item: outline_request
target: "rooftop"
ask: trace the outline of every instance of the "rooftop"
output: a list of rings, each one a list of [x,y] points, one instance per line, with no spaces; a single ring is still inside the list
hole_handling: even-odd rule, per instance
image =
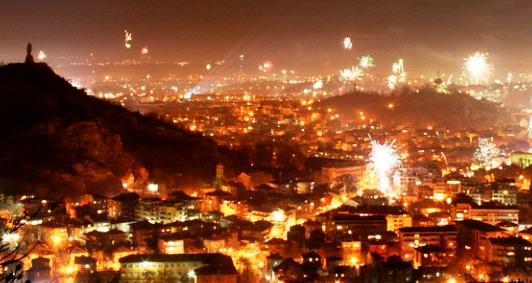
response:
[[[402,232],[456,232],[457,230],[456,226],[454,225],[445,225],[443,226],[422,226],[410,227],[406,227],[399,229],[401,233]]]
[[[532,244],[528,241],[522,238],[518,237],[499,237],[497,238],[490,238],[490,242],[493,244],[497,245],[510,246],[531,246]]]
[[[493,225],[480,221],[468,219],[469,220],[465,220],[458,222],[460,225],[468,227],[473,229],[480,230],[486,232],[488,232],[507,231],[502,228]]]
[[[129,263],[152,262],[189,262],[193,261],[215,266],[233,265],[231,257],[224,255],[220,253],[204,253],[200,254],[160,254],[156,255],[152,254],[143,254],[131,255],[124,257],[120,259],[120,263]]]

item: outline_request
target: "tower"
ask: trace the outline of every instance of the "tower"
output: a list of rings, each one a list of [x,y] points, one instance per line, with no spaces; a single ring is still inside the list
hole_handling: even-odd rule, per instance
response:
[[[32,46],[30,41],[27,46],[27,54],[25,59],[25,63],[34,63],[34,60],[32,54]]]
[[[222,180],[224,172],[223,164],[219,163],[216,166],[216,175],[214,183],[214,188],[218,190],[221,189],[222,185]]]

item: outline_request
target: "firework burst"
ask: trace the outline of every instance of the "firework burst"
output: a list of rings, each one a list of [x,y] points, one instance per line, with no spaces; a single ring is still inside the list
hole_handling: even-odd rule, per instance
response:
[[[127,31],[128,30],[124,30],[124,45],[127,49],[131,48],[132,44],[131,46],[132,37],[132,33]]]
[[[403,83],[406,82],[406,73],[404,70],[404,60],[400,58],[398,61],[393,63],[392,66],[392,73],[393,74],[388,77],[388,86],[390,89],[394,89],[399,83]]]
[[[499,167],[503,163],[505,159],[505,154],[491,139],[487,138],[479,138],[479,144],[474,154],[473,159],[478,165],[488,170],[490,169]]]
[[[258,69],[263,72],[266,73],[271,72],[273,70],[274,66],[273,62],[266,60],[260,65],[259,65]]]
[[[353,66],[353,67],[341,70],[340,71],[340,75],[343,80],[347,81],[351,81],[360,80],[364,74],[363,70],[359,67],[357,66]]]
[[[402,164],[400,158],[395,141],[390,142],[380,143],[376,140],[371,140],[371,151],[369,159],[369,166],[377,173],[379,186],[379,190],[387,196],[392,197],[396,195],[390,184],[390,177],[394,170]]]
[[[47,56],[45,52],[41,50],[40,50],[38,54],[38,58],[41,62],[42,61],[47,58]]]
[[[375,67],[374,60],[370,55],[365,55],[359,58],[358,57],[359,62],[358,66],[363,69],[367,69],[371,67]]]
[[[464,69],[470,81],[471,82],[476,84],[486,82],[492,74],[493,68],[487,61],[488,54],[486,53],[477,52],[465,58]]]
[[[351,37],[345,37],[343,41],[343,43],[344,49],[349,50],[353,49],[352,48],[352,42],[350,38]]]
[[[323,87],[323,81],[321,80],[319,80],[313,83],[313,89],[322,89]]]

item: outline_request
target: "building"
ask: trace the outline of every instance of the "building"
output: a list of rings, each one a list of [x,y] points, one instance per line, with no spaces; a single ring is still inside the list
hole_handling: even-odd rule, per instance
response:
[[[213,185],[215,189],[222,189],[222,182],[224,174],[224,168],[223,164],[220,164],[220,163],[216,165],[216,171],[214,183]]]
[[[31,260],[31,266],[29,270],[27,271],[28,279],[32,282],[48,282],[52,280],[51,274],[50,259],[42,257],[38,257]]]
[[[224,283],[236,283],[238,274],[231,257],[218,253],[200,254],[150,255],[145,254],[137,255],[131,255],[120,259],[121,269],[121,275],[120,282],[137,283],[151,282],[154,283],[179,282],[187,282],[189,281],[197,283],[217,282]]]
[[[491,201],[498,202],[499,202],[507,206],[515,206],[517,203],[517,188],[515,187],[511,187],[507,188],[497,188],[492,190],[491,193]]]
[[[178,220],[180,215],[180,208],[174,203],[168,201],[164,201],[158,198],[146,198],[140,200],[135,211],[136,218],[141,221],[146,220],[151,223],[170,223]]]
[[[475,204],[480,205],[485,202],[495,202],[500,203],[506,206],[515,206],[517,203],[517,188],[513,185],[497,182],[499,183],[490,183],[478,186],[473,188],[469,188],[464,191],[468,196],[472,198]]]
[[[321,183],[329,183],[333,181],[337,178],[345,175],[349,175],[355,177],[358,181],[362,177],[365,171],[365,165],[341,165],[337,166],[329,166],[321,168]]]
[[[134,220],[135,218],[135,211],[138,204],[140,200],[140,196],[138,194],[134,193],[124,193],[112,198],[119,203],[120,212],[119,213],[120,217],[124,219],[130,220]]]
[[[446,267],[456,259],[456,249],[450,249],[444,248],[438,245],[424,245],[426,246],[415,247],[414,266],[417,267],[421,266],[425,267]]]
[[[185,238],[179,235],[166,235],[158,238],[158,249],[160,253],[169,254],[181,254],[185,253]]]
[[[505,237],[509,236],[507,231],[499,227],[490,224],[475,220],[463,220],[456,223],[458,230],[458,255],[473,258],[485,258],[485,255],[489,239],[490,238]]]
[[[426,174],[426,172],[422,172],[417,168],[402,168],[397,170],[394,174],[392,178],[392,183],[395,190],[407,195],[412,195],[417,194],[417,188],[421,183],[420,174]]]
[[[360,263],[361,261],[361,257],[362,253],[361,248],[361,242],[359,241],[343,241],[342,243],[341,241],[342,251],[342,258],[344,262],[343,263],[348,266],[353,266]]]
[[[520,266],[532,263],[532,243],[522,238],[514,237],[500,237],[496,238],[490,238],[487,244],[487,251],[484,255],[483,259],[489,262],[496,262],[508,266]]]
[[[531,165],[532,165],[532,153],[522,152],[521,152],[517,151],[519,152],[514,152],[510,155],[511,163],[518,166],[522,168],[525,168]]]
[[[365,229],[363,225],[364,217],[370,217],[365,220],[372,221],[376,221],[375,223],[381,224],[380,219],[384,217],[386,224],[386,231],[395,231],[403,227],[407,227],[412,226],[412,217],[405,212],[400,206],[378,205],[361,205],[354,207],[345,205],[338,208],[322,214],[316,218],[318,221],[325,222],[327,227],[327,231],[334,230],[347,232],[348,235],[356,235],[355,231],[359,231],[357,226],[361,225]],[[369,232],[375,229],[376,233],[370,233],[366,235],[381,235],[385,234],[380,230],[380,226],[367,228]],[[345,223],[349,224],[351,220],[354,228],[358,229],[344,229],[339,227],[346,226]]]
[[[387,231],[395,232],[404,227],[411,227],[412,225],[412,216],[409,216],[411,215],[404,213],[406,214],[392,214],[386,215]]]
[[[483,222],[493,225],[497,224],[504,221],[510,221],[508,222],[518,223],[518,217],[519,211],[517,207],[513,206],[509,206],[499,205],[492,203],[487,203],[480,205],[473,204],[467,203],[457,203],[455,209],[455,214],[454,216],[456,221],[459,221],[467,219],[477,220]]]
[[[429,226],[407,227],[399,229],[399,235],[401,255],[404,260],[413,260],[415,255],[415,248],[418,247],[428,245],[432,245],[440,247],[451,252],[456,251],[457,243],[457,228],[453,225],[446,225],[444,226]]]
[[[384,216],[378,215],[362,216],[354,214],[333,214],[325,223],[325,233],[331,233],[341,238],[344,238],[364,241],[370,238],[381,238],[386,232],[386,221]]]

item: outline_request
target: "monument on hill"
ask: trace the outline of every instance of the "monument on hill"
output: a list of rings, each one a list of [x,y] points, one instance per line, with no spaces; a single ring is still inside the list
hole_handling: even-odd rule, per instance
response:
[[[32,54],[32,46],[30,41],[27,46],[27,54],[25,59],[25,63],[34,63],[34,60]]]

